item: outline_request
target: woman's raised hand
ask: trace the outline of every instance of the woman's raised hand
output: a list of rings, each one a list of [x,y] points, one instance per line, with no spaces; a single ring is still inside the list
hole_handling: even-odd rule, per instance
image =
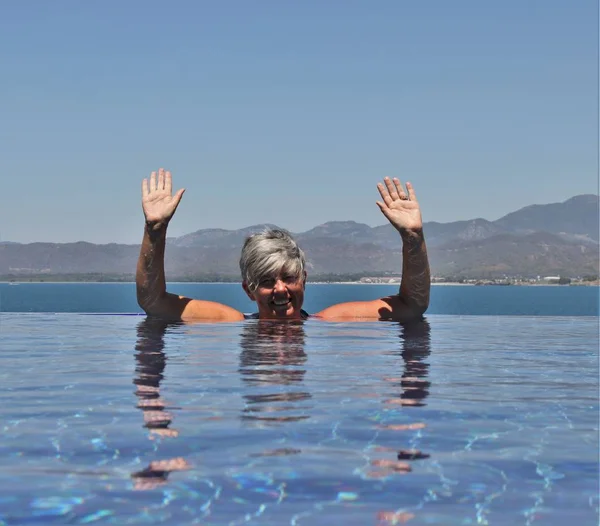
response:
[[[151,172],[150,180],[144,179],[142,182],[142,205],[147,224],[155,225],[168,224],[179,204],[185,189],[178,190],[176,194],[172,196],[172,180],[170,172],[160,168],[158,172]]]
[[[385,216],[399,232],[414,231],[422,230],[422,220],[420,208],[413,188],[410,182],[406,184],[407,191],[405,191],[401,182],[396,177],[392,180],[388,177],[384,177],[384,184],[378,183],[378,189],[383,201],[377,201],[377,204]]]

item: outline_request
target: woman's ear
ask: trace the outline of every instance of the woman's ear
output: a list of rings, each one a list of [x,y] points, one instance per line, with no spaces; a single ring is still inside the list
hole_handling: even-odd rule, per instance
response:
[[[242,285],[243,289],[251,300],[254,301],[256,301],[256,299],[254,295],[250,290],[246,281],[244,281],[246,280],[242,281]]]
[[[303,280],[303,284],[304,288],[306,286],[307,276],[307,272],[305,271],[303,273],[304,275]]]

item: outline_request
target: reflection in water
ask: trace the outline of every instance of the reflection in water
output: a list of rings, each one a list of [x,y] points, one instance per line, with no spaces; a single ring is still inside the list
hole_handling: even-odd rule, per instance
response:
[[[160,398],[160,386],[167,360],[164,350],[164,336],[170,324],[161,320],[146,317],[138,326],[136,347],[136,375],[133,382],[137,387],[135,394],[138,398],[137,407],[142,410],[144,419],[144,427],[149,429],[151,438],[157,435],[163,437],[178,437],[178,431],[170,427],[173,417],[167,410],[166,403]],[[166,482],[169,472],[187,469],[190,465],[182,458],[152,461],[145,469],[132,474],[136,489],[152,489]]]
[[[391,397],[385,399],[383,403],[401,406],[410,411],[415,407],[426,406],[425,400],[429,394],[430,383],[428,379],[429,369],[428,357],[431,351],[430,324],[425,320],[400,325],[401,352],[404,368],[402,376],[386,378],[393,390]],[[389,458],[378,458],[371,461],[371,465],[374,469],[367,474],[367,478],[386,478],[395,474],[408,473],[412,471],[411,461],[429,458],[429,454],[413,448],[399,448],[379,447],[374,451],[382,453]],[[380,511],[377,516],[378,520],[385,524],[399,524],[404,523],[414,518],[414,514],[396,511]],[[420,430],[427,426],[421,422],[404,424],[388,424],[380,427],[385,430],[398,431]]]
[[[303,322],[285,322],[256,321],[244,324],[241,337],[240,373],[243,381],[248,384],[250,393],[244,395],[246,405],[241,416],[242,420],[262,424],[273,424],[307,419],[309,407],[300,405],[312,396],[303,389],[302,383],[306,371],[304,367],[307,357],[304,349],[305,335]]]
[[[258,320],[245,322],[242,327],[239,372],[246,387],[243,396],[246,404],[240,417],[244,422],[261,427],[308,419],[313,406],[310,395],[304,384],[307,362],[305,347],[305,322],[276,323]],[[179,432],[172,427],[173,418],[159,392],[167,361],[164,336],[171,324],[149,318],[139,323],[136,347],[136,371],[135,378],[137,405],[144,417],[144,427],[149,430],[150,436],[177,437]],[[401,406],[408,411],[426,405],[430,384],[429,380],[430,328],[426,321],[416,323],[399,325],[399,348],[392,353],[402,359],[402,375],[384,378],[391,391],[384,395],[384,404]],[[371,460],[367,478],[383,478],[412,471],[410,463],[430,456],[426,453],[400,443],[395,448],[375,448],[384,457]],[[132,475],[136,489],[151,489],[166,482],[170,472],[189,468],[187,461],[181,458],[153,460],[148,466]],[[416,430],[426,427],[422,422],[381,425],[381,432]],[[299,450],[282,448],[260,454],[274,456],[300,454]],[[387,517],[388,512],[382,512],[382,517]]]
[[[431,351],[430,327],[426,319],[422,321],[401,325],[401,354],[404,365],[404,370],[402,376],[398,378],[387,378],[394,390],[392,397],[385,401],[389,404],[396,404],[404,406],[425,406],[425,400],[429,394],[430,383],[428,379],[429,365],[427,361]]]

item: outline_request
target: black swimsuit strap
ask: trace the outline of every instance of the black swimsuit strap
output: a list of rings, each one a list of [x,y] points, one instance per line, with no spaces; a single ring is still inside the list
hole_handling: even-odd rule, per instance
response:
[[[256,313],[248,314],[244,314],[244,318],[247,319],[259,319],[259,314],[257,311]],[[308,319],[311,315],[305,311],[306,310],[301,309],[301,316],[303,320]]]

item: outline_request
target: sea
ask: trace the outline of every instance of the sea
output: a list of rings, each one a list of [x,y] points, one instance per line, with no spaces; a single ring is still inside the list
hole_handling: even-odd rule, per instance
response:
[[[599,287],[575,286],[432,286],[431,305],[423,320],[408,324],[388,322],[324,322],[312,319],[299,323],[267,323],[254,320],[231,323],[169,323],[146,317],[136,304],[134,283],[1,283],[0,288],[0,525],[144,524],[195,525],[528,525],[599,524]],[[304,308],[311,313],[338,302],[373,299],[397,292],[396,285],[308,284]],[[238,284],[168,283],[170,292],[225,303],[247,313],[255,311]]]
[[[433,285],[428,314],[491,316],[525,315],[536,316],[599,316],[599,288],[595,286],[505,286]],[[135,283],[0,283],[0,312],[143,313],[136,302]],[[398,286],[386,284],[318,284],[308,283],[304,307],[311,314],[339,302],[370,300],[398,293]],[[254,312],[254,304],[247,298],[239,283],[168,283],[168,291],[185,296],[224,303],[244,312]]]

